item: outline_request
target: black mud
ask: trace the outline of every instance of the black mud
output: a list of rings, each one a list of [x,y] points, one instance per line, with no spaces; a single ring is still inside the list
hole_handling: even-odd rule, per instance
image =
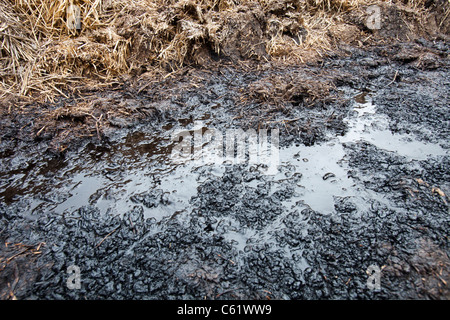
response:
[[[264,68],[244,73],[225,66],[222,70],[198,71],[197,76],[203,78],[197,88],[183,89],[191,74],[168,90],[150,86],[136,97],[139,103],[155,110],[147,120],[104,133],[103,141],[87,140],[76,150],[56,156],[39,143],[22,142],[3,135],[1,147],[0,199],[0,292],[2,299],[205,299],[449,299],[449,238],[449,114],[450,80],[448,57],[449,45],[441,41],[424,41],[364,49],[342,48],[345,55],[328,58],[320,63],[300,68]],[[173,148],[172,133],[180,131],[207,130],[276,128],[280,130],[280,163],[277,175],[268,175],[257,165],[174,164],[169,155]],[[68,266],[80,267],[81,289],[71,289],[67,286]],[[381,269],[380,289],[372,290],[367,286],[369,266]]]

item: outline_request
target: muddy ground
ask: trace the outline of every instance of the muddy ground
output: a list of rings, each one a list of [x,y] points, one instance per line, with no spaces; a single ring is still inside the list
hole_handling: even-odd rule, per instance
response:
[[[449,107],[450,103],[449,43],[442,39],[360,47],[342,46],[335,55],[309,65],[284,67],[268,63],[237,68],[223,62],[208,69],[188,69],[160,82],[125,82],[112,89],[84,93],[79,99],[64,99],[44,107],[60,125],[46,128],[33,108],[2,119],[0,191],[0,292],[2,299],[399,299],[448,299],[450,275],[449,244]],[[173,147],[172,135],[178,131],[192,132],[204,128],[218,129],[280,129],[280,163],[277,175],[266,175],[260,166],[247,164],[175,164],[169,155]],[[380,289],[372,290],[367,286],[369,265],[380,268]],[[78,290],[68,287],[68,267],[79,266],[81,286]],[[84,129],[73,135],[66,129],[75,125]],[[73,106],[73,112],[64,114],[60,107]]]

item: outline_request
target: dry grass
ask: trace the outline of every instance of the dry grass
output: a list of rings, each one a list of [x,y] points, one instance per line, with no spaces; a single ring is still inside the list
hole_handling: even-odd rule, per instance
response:
[[[0,52],[0,98],[10,95],[26,98],[35,97],[49,101],[57,95],[67,95],[89,80],[99,84],[106,84],[121,75],[138,74],[143,71],[159,73],[163,70],[171,72],[189,63],[207,63],[211,51],[236,58],[281,59],[304,61],[310,55],[320,55],[333,48],[336,39],[343,40],[340,35],[349,31],[342,18],[349,11],[362,11],[368,0],[210,0],[132,0],[128,1],[110,0],[5,0],[0,3],[0,41],[2,45]],[[69,8],[73,5],[80,7],[81,30],[71,29]],[[405,0],[406,5],[416,10],[422,10],[425,0]]]

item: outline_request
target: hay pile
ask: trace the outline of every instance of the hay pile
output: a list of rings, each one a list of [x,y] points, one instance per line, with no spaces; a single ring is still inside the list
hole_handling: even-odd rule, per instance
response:
[[[148,73],[156,75],[173,71],[187,64],[208,65],[213,58],[224,57],[234,61],[244,59],[262,60],[277,59],[302,62],[312,55],[320,55],[334,48],[337,43],[370,37],[371,33],[364,26],[366,0],[175,0],[3,0],[0,4],[0,40],[2,44],[0,52],[0,98],[12,95],[27,98],[33,97],[43,100],[51,100],[58,95],[68,96],[83,87],[99,87],[107,85],[119,77],[129,75],[133,76]],[[404,0],[406,7],[422,10],[429,1],[421,0]],[[75,8],[79,11],[80,24],[77,30],[77,14]],[[440,24],[446,24],[448,9]]]

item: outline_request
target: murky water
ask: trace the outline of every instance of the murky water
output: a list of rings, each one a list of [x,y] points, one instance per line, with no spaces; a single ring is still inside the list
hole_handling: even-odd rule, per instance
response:
[[[102,215],[121,216],[137,206],[143,210],[144,218],[159,222],[175,219],[188,222],[192,216],[202,214],[201,210],[216,210],[210,207],[198,209],[202,202],[201,185],[217,181],[219,205],[223,206],[223,196],[229,191],[234,195],[232,209],[222,208],[210,217],[198,217],[206,222],[205,229],[219,236],[232,245],[239,254],[233,257],[233,263],[242,263],[246,252],[250,252],[255,244],[272,245],[288,262],[296,255],[295,268],[302,272],[310,266],[300,248],[283,246],[277,243],[277,234],[285,234],[287,221],[291,215],[297,215],[302,223],[298,232],[304,236],[308,235],[308,210],[313,210],[324,215],[333,215],[339,202],[345,203],[345,210],[355,217],[370,210],[372,199],[400,212],[405,210],[388,199],[362,185],[352,177],[347,155],[346,144],[366,142],[386,151],[405,157],[406,162],[446,155],[446,151],[438,145],[417,141],[412,135],[394,134],[388,129],[389,120],[386,116],[377,113],[369,95],[358,95],[345,121],[349,129],[344,136],[329,135],[326,142],[310,146],[299,145],[279,148],[279,164],[275,174],[267,174],[260,165],[240,165],[239,174],[247,172],[256,176],[232,182],[231,186],[241,191],[227,190],[225,173],[234,167],[228,161],[202,162],[194,155],[193,160],[180,163],[173,160],[172,153],[176,140],[172,137],[180,133],[192,134],[198,131],[202,133],[214,128],[209,119],[211,114],[198,112],[198,118],[181,119],[178,124],[166,125],[159,131],[144,125],[130,132],[124,131],[106,145],[89,144],[71,159],[52,160],[29,164],[26,168],[3,175],[0,195],[4,201],[20,201],[25,205],[23,214],[35,219],[49,211],[63,215],[71,215],[84,206],[96,207]],[[261,194],[255,198],[258,202],[267,203],[267,210],[274,210],[274,218],[252,225],[238,215],[259,215],[259,205],[247,204],[245,198]],[[147,235],[126,250],[129,254],[153,233]],[[207,151],[208,144],[202,144]]]
[[[164,270],[168,261],[177,261],[176,275],[192,282],[193,270],[209,270],[207,266],[225,260],[236,274],[243,275],[252,268],[259,270],[255,279],[259,279],[266,269],[266,265],[275,260],[273,269],[278,271],[278,264],[287,266],[289,280],[293,274],[298,283],[305,281],[307,274],[318,269],[313,256],[333,257],[346,250],[346,246],[360,240],[358,235],[352,236],[351,224],[364,225],[372,213],[383,217],[390,212],[395,212],[395,216],[413,217],[421,213],[395,200],[388,192],[379,192],[364,183],[377,175],[373,170],[360,170],[354,167],[355,149],[358,157],[365,153],[360,150],[370,145],[373,161],[386,161],[385,154],[390,154],[404,166],[421,168],[420,161],[446,157],[448,152],[439,145],[420,141],[412,134],[394,134],[389,130],[390,119],[378,111],[369,94],[357,95],[344,120],[347,130],[343,136],[329,132],[323,142],[310,146],[299,144],[279,148],[277,171],[268,173],[266,163],[245,163],[233,164],[231,159],[210,157],[211,141],[202,141],[199,149],[192,145],[192,157],[180,162],[172,156],[180,134],[191,136],[195,141],[195,134],[205,134],[216,128],[210,112],[192,112],[197,116],[156,126],[142,125],[131,130],[120,131],[103,144],[88,143],[77,153],[71,153],[65,158],[37,159],[26,161],[13,160],[7,165],[13,169],[0,175],[0,199],[28,221],[36,222],[49,216],[69,218],[88,225],[86,239],[94,242],[85,248],[96,248],[106,238],[111,240],[109,249],[116,252],[119,245],[123,257],[139,259],[143,248],[152,248],[162,253],[160,257]],[[336,243],[335,231],[340,232],[342,218],[347,218],[349,239],[338,249],[322,247],[331,238]],[[147,221],[139,220],[145,231],[126,230],[131,218],[141,216]],[[107,226],[94,235],[91,231],[95,227],[98,212],[102,217],[102,223]],[[80,265],[92,258],[83,258],[84,251],[80,250]],[[110,224],[117,217],[125,221]],[[429,187],[428,196],[437,196]],[[73,252],[61,260],[72,259]],[[179,251],[173,251],[171,246],[180,247]],[[214,272],[222,272],[219,264]],[[317,242],[322,248],[316,252]],[[400,171],[400,179],[406,175]]]
[[[34,131],[28,128],[17,137],[11,137],[23,123],[11,124],[14,130],[3,135],[0,156],[0,227],[5,259],[16,256],[26,263],[16,270],[35,276],[36,281],[18,297],[94,299],[111,298],[139,299],[270,298],[276,299],[377,298],[415,298],[428,291],[433,298],[446,296],[436,293],[437,285],[448,278],[449,167],[447,70],[420,70],[415,64],[388,59],[400,49],[392,46],[387,52],[378,48],[368,54],[359,49],[351,56],[308,67],[307,78],[316,72],[307,93],[291,79],[302,80],[304,65],[295,70],[262,69],[248,73],[219,70],[204,75],[204,81],[194,89],[187,85],[193,75],[189,73],[179,82],[162,83],[160,88],[169,88],[166,96],[153,89],[137,97],[139,106],[154,110],[137,124],[105,117],[115,129],[104,126],[102,143],[94,138],[78,149],[56,157],[48,148],[59,141],[55,133],[32,142]],[[234,164],[230,159],[209,157],[212,143],[202,139],[200,150],[193,148],[192,159],[182,162],[174,161],[173,153],[180,141],[172,138],[180,133],[193,136],[217,130],[227,137],[228,130],[240,128],[245,131],[262,128],[281,130],[276,172],[267,172],[268,162]],[[281,98],[252,95],[252,89],[277,84],[284,76],[287,93],[301,89],[291,102]],[[383,268],[381,292],[370,292],[367,287],[367,268],[373,264]],[[80,266],[83,288],[70,291],[66,285],[67,269],[71,265]],[[43,249],[38,256],[31,249],[23,254],[5,243],[20,243]],[[314,87],[330,78],[330,91],[323,94]],[[115,101],[122,101],[122,90],[112,93],[98,92]],[[16,281],[15,267],[11,262],[7,267],[10,283]],[[70,124],[70,119],[61,119],[61,128]],[[206,163],[198,160],[200,155],[206,156]],[[129,128],[116,128],[126,122]],[[4,282],[7,295],[11,289]]]
[[[295,202],[299,200],[314,210],[324,213],[330,213],[334,211],[335,197],[350,197],[359,205],[358,209],[364,209],[369,199],[374,198],[381,200],[378,195],[356,184],[348,174],[350,169],[346,160],[346,152],[344,147],[345,143],[354,143],[364,141],[372,144],[381,149],[406,157],[406,161],[423,160],[429,157],[446,155],[446,151],[440,145],[418,141],[413,135],[401,134],[393,134],[388,128],[388,120],[387,116],[376,113],[376,106],[372,104],[371,97],[366,95],[363,101],[357,95],[353,110],[346,120],[348,131],[344,136],[330,137],[328,142],[309,147],[304,146],[285,148],[281,150],[280,155],[282,165],[295,167],[291,171],[295,173],[301,173],[301,178],[297,183]],[[285,179],[282,173],[273,178],[277,181]],[[391,203],[391,207],[395,205]]]
[[[295,269],[302,273],[310,267],[301,247],[280,244],[278,239],[290,231],[289,220],[295,215],[295,237],[306,237],[312,225],[308,223],[309,209],[324,215],[334,215],[337,211],[336,205],[341,205],[340,209],[357,218],[364,212],[369,212],[374,201],[398,212],[405,212],[404,208],[363,185],[352,177],[346,148],[347,144],[365,142],[402,157],[408,162],[446,155],[446,151],[439,145],[419,141],[412,135],[392,133],[388,127],[389,119],[382,114],[378,114],[369,94],[361,94],[356,97],[352,108],[345,119],[348,129],[344,136],[329,135],[326,142],[310,146],[296,145],[279,148],[279,164],[275,174],[269,174],[259,165],[240,165],[238,170],[233,170],[233,165],[226,161],[212,161],[205,163],[197,159],[180,163],[174,160],[172,156],[176,134],[183,133],[206,132],[214,127],[210,121],[210,113],[199,112],[197,118],[190,117],[175,124],[166,125],[159,131],[145,125],[130,131],[123,131],[109,143],[104,145],[89,144],[71,158],[30,163],[27,167],[3,174],[0,195],[6,202],[22,201],[23,214],[34,220],[49,212],[70,216],[83,206],[96,207],[102,215],[121,216],[137,207],[141,208],[145,218],[164,225],[170,220],[189,223],[194,216],[202,221],[204,230],[221,238],[232,245],[236,253],[231,261],[243,265],[247,254],[252,252],[254,246],[270,246],[277,249],[277,254],[290,262],[295,255]],[[207,191],[206,199],[216,193],[219,208],[213,208],[214,204],[202,207],[203,196],[201,186],[216,183],[217,189]],[[154,232],[149,232],[141,239],[130,246],[126,252],[131,255]],[[228,186],[227,179],[233,179],[233,172],[238,174],[250,174],[249,178],[238,178]],[[253,225],[250,221],[261,214],[267,216]],[[232,199],[224,200],[228,193],[232,195]],[[245,198],[255,198],[256,204]],[[227,201],[231,201],[231,207],[226,206]],[[206,151],[209,144],[202,144]],[[244,218],[239,215],[250,215]]]
[[[352,117],[346,120],[349,126],[349,131],[345,136],[340,139],[340,143],[360,141],[366,141],[381,149],[388,151],[397,153],[398,155],[406,157],[410,160],[423,160],[431,156],[435,156],[446,155],[446,151],[438,144],[427,143],[420,141],[412,134],[394,134],[388,129],[389,119],[386,115],[376,113],[376,106],[372,104],[371,98],[369,96],[367,101],[360,103],[356,103],[354,110],[359,114],[355,117]]]
[[[119,215],[138,205],[143,206],[145,217],[159,219],[179,213],[192,211],[190,199],[197,194],[197,187],[207,180],[221,177],[228,164],[220,162],[205,165],[198,161],[174,162],[171,156],[174,141],[170,140],[175,132],[184,131],[207,130],[205,120],[210,119],[210,113],[199,114],[198,120],[192,118],[181,120],[178,126],[164,126],[167,130],[156,132],[144,128],[124,134],[108,146],[97,146],[90,144],[75,158],[47,164],[48,170],[36,164],[30,164],[28,168],[11,172],[9,176],[4,174],[0,195],[6,202],[26,198],[30,202],[29,210],[34,213],[50,210],[60,213],[69,213],[85,205],[97,206],[103,214]],[[407,161],[422,160],[428,157],[446,155],[446,151],[439,145],[417,141],[413,135],[393,134],[388,128],[388,117],[377,113],[369,95],[364,93],[356,96],[353,110],[346,119],[348,130],[344,136],[329,136],[327,142],[311,146],[294,146],[280,149],[278,174],[264,176],[265,181],[273,181],[272,193],[281,185],[287,184],[294,188],[294,195],[283,203],[288,210],[299,205],[327,214],[334,211],[336,197],[349,197],[362,210],[367,204],[367,200],[376,196],[356,183],[349,175],[350,169],[346,160],[345,144],[366,141],[381,149],[406,157]],[[238,242],[238,247],[242,249],[246,238],[237,234],[232,237]],[[242,182],[249,187],[257,189],[259,181]]]

